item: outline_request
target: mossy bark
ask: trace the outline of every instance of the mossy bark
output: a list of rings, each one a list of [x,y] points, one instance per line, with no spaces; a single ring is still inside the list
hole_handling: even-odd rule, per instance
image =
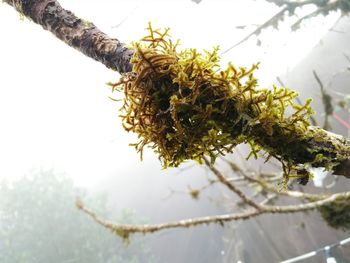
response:
[[[295,132],[287,134],[283,132],[284,127],[274,127],[274,133],[269,136],[263,127],[257,125],[250,128],[248,132],[250,137],[267,151],[272,154],[281,157],[282,160],[288,160],[297,164],[309,164],[313,167],[325,167],[333,170],[335,174],[345,176],[350,178],[350,141],[343,137],[314,126],[309,126],[306,132],[301,134]]]
[[[129,72],[133,69],[130,61],[134,53],[118,40],[110,37],[103,33],[93,24],[77,17],[71,12],[62,8],[58,2],[54,0],[5,0],[3,1],[12,6],[18,11],[33,21],[52,33],[61,40],[88,56],[102,63],[108,67],[121,73]],[[315,167],[329,167],[334,170],[335,174],[342,175],[350,178],[350,141],[340,136],[328,132],[317,127],[310,126],[305,134],[285,132],[281,126],[272,127],[274,132],[270,135],[266,133],[266,127],[259,125],[249,127],[244,133],[267,151],[273,155],[280,157],[285,160],[290,160],[294,163],[303,164],[310,164]]]

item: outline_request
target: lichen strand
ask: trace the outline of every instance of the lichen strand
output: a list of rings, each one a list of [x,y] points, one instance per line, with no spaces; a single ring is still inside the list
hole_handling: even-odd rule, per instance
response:
[[[165,167],[170,166],[177,166],[184,161],[190,159],[200,161],[204,155],[210,156],[213,163],[218,155],[231,152],[235,146],[243,142],[249,143],[252,150],[251,155],[257,157],[258,151],[263,150],[282,161],[286,166],[291,167],[306,163],[320,163],[319,159],[333,157],[333,153],[320,156],[322,149],[314,154],[309,153],[315,149],[310,138],[322,132],[309,129],[309,117],[312,113],[309,99],[304,106],[296,104],[293,100],[298,94],[294,91],[284,88],[263,89],[257,88],[257,81],[252,72],[258,68],[258,64],[254,65],[249,69],[241,67],[237,68],[231,63],[224,69],[220,68],[219,61],[218,48],[200,53],[195,49],[186,49],[178,52],[178,42],[173,43],[168,36],[168,30],[155,30],[149,25],[148,30],[150,35],[133,44],[135,54],[132,59],[133,71],[123,75],[118,83],[110,84],[114,90],[124,90],[125,95],[124,104],[121,109],[123,124],[126,130],[138,133],[139,141],[134,145],[141,154],[146,145],[154,149]]]

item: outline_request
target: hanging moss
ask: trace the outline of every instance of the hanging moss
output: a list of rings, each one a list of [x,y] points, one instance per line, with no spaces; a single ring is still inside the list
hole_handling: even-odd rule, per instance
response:
[[[346,198],[342,197],[344,198],[339,198],[335,201],[319,208],[318,209],[324,219],[329,225],[330,226],[337,229],[350,230],[350,198]]]
[[[178,42],[173,43],[168,34],[169,29],[161,30],[155,30],[149,25],[148,30],[149,34],[138,42],[133,44],[134,54],[132,61],[133,69],[131,73],[124,74],[119,82],[110,84],[114,90],[123,90],[125,95],[121,113],[124,128],[137,134],[140,140],[133,145],[141,155],[145,146],[151,147],[158,155],[164,166],[177,166],[186,160],[196,160],[201,162],[203,156],[210,156],[213,163],[219,154],[230,153],[236,145],[245,142],[251,146],[251,156],[257,158],[260,150],[265,150],[272,156],[277,157],[284,165],[286,172],[298,164],[291,159],[283,156],[274,148],[280,149],[288,143],[288,139],[296,134],[307,134],[309,124],[309,117],[313,112],[310,106],[311,100],[307,101],[305,105],[296,104],[293,100],[298,95],[295,91],[284,88],[260,89],[253,73],[258,67],[257,63],[248,69],[243,67],[237,68],[231,63],[224,69],[219,66],[220,59],[217,46],[211,51],[199,52],[195,49],[178,50]],[[275,139],[273,146],[268,143],[269,139]],[[307,161],[314,162],[315,156]]]

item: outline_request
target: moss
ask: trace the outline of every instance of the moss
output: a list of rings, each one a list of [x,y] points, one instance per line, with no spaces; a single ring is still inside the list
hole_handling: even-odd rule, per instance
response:
[[[350,230],[350,198],[346,198],[342,197],[344,198],[339,198],[335,201],[319,208],[318,209],[324,219],[328,224],[330,226],[337,229]]]
[[[294,170],[307,169],[305,163],[317,166],[326,164],[330,158],[334,158],[333,153],[318,149],[314,151],[317,145],[312,145],[315,137],[324,142],[323,133],[319,130],[310,128],[309,117],[313,112],[310,106],[311,99],[301,106],[293,101],[299,95],[295,91],[285,88],[279,88],[275,86],[271,89],[258,88],[258,83],[253,74],[258,67],[256,63],[250,68],[236,67],[230,62],[226,68],[220,68],[219,48],[215,47],[212,51],[199,52],[195,49],[178,50],[178,42],[172,42],[168,34],[169,29],[155,30],[149,25],[148,30],[149,34],[138,42],[133,43],[134,55],[131,61],[133,66],[132,72],[123,75],[119,82],[110,84],[114,90],[123,90],[125,95],[121,113],[124,129],[137,133],[140,140],[133,145],[141,155],[145,146],[151,147],[158,155],[164,166],[177,166],[186,160],[196,160],[201,162],[203,156],[209,156],[213,164],[218,155],[232,152],[235,146],[244,142],[251,146],[251,156],[257,158],[261,149],[268,153],[267,158],[274,157],[281,161],[287,177]],[[301,177],[306,178],[303,172]]]
[[[198,200],[200,196],[201,192],[201,190],[199,189],[190,189],[189,193],[191,197],[195,200]]]
[[[117,235],[122,239],[125,244],[129,244],[130,240],[131,231],[119,228],[117,229],[113,229],[113,231],[112,232]]]

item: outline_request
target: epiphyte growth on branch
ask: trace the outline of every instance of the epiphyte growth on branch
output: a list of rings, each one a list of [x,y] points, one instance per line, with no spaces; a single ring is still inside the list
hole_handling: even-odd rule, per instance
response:
[[[331,227],[344,230],[345,231],[350,229],[350,201],[349,197],[338,197],[334,202],[326,204],[318,208],[321,214],[324,219]]]
[[[141,154],[145,146],[152,147],[165,167],[172,166],[177,166],[186,160],[196,160],[201,162],[203,156],[209,156],[213,163],[218,155],[232,152],[233,148],[240,143],[248,143],[251,147],[251,156],[257,157],[260,150],[266,151],[269,156],[275,157],[284,163],[285,167],[291,168],[320,160],[323,156],[311,153],[308,159],[304,162],[300,162],[282,154],[286,149],[278,149],[278,143],[283,147],[290,143],[294,143],[293,138],[306,141],[315,134],[309,130],[309,117],[313,112],[310,106],[311,100],[307,100],[306,105],[299,105],[292,100],[299,95],[295,91],[275,86],[271,89],[258,88],[258,83],[253,74],[258,67],[257,63],[249,69],[243,67],[237,68],[231,63],[224,69],[219,66],[220,59],[217,46],[211,51],[199,52],[195,49],[188,49],[178,50],[178,42],[172,42],[168,34],[169,29],[162,30],[154,29],[149,23],[148,34],[138,42],[133,43],[134,55],[131,61],[133,68],[132,72],[124,74],[117,83],[110,83],[112,90],[123,90],[125,95],[121,113],[124,129],[138,134],[139,141],[133,145]],[[272,137],[275,141],[272,147],[270,141]],[[306,146],[301,151],[309,151]]]

